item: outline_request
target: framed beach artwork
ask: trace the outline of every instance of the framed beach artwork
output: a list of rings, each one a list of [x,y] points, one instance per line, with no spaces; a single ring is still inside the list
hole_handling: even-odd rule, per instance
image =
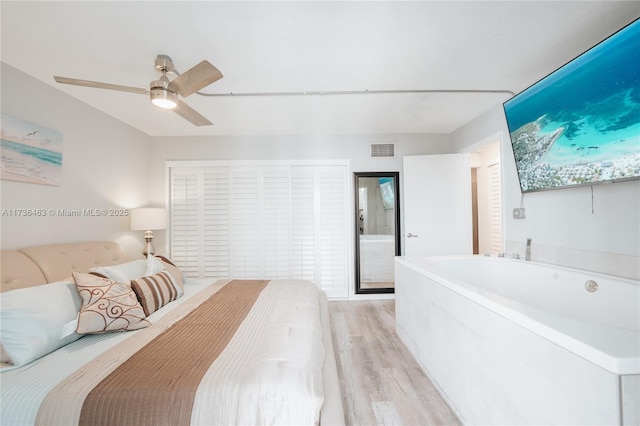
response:
[[[63,140],[60,132],[21,120],[1,113],[1,179],[39,184],[60,186],[62,182],[62,154]]]

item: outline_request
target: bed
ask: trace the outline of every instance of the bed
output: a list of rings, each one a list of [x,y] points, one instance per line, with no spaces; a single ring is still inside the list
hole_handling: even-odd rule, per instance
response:
[[[319,425],[345,424],[331,336],[326,295],[308,281],[290,280],[186,279],[169,259],[130,260],[118,244],[111,242],[83,242],[2,251],[0,270],[1,285],[0,336],[3,363],[0,372],[0,424],[9,425],[89,424],[93,425],[274,424]]]

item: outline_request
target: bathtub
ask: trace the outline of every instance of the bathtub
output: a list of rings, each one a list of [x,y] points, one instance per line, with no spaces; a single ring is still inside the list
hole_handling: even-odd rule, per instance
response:
[[[392,282],[394,278],[395,239],[393,235],[360,235],[360,248],[360,280],[362,283],[371,282]]]
[[[395,262],[396,328],[399,336],[464,424],[640,424],[640,282],[571,269],[505,258],[477,256],[453,257],[425,258],[396,257]]]

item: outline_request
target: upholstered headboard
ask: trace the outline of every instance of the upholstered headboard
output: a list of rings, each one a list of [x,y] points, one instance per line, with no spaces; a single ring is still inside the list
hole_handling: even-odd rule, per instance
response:
[[[121,246],[114,242],[82,242],[75,243],[30,247],[15,251],[11,250],[3,250],[0,255],[0,291],[6,291],[33,286],[63,280],[72,276],[72,272],[86,272],[91,268],[98,266],[107,266],[122,263],[130,260]]]

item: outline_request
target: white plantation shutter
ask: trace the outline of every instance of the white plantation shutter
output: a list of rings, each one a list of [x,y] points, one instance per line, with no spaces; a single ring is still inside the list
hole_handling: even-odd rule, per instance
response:
[[[263,170],[262,212],[263,210],[262,245],[264,251],[263,278],[288,278],[292,277],[291,266],[291,185],[290,167],[271,167]]]
[[[171,258],[189,276],[199,276],[201,268],[200,262],[201,244],[199,232],[201,227],[199,222],[202,209],[200,205],[200,184],[199,180],[201,175],[197,170],[176,170],[171,175],[171,202],[170,206],[171,224],[170,228],[171,242]]]
[[[228,276],[230,269],[230,251],[231,243],[229,232],[231,226],[230,211],[230,169],[226,167],[221,167],[203,172],[203,189],[202,193],[203,205],[202,215],[203,221],[201,230],[203,234],[203,263],[202,276]]]
[[[319,239],[316,243],[319,249],[319,275],[318,279],[322,284],[324,290],[329,294],[339,293],[343,287],[344,277],[347,273],[346,253],[347,218],[344,203],[346,196],[346,180],[340,170],[329,167],[318,170],[316,181],[319,187],[319,211],[316,217],[317,229],[319,229]]]
[[[252,170],[246,167],[233,167],[232,172],[231,223],[229,235],[231,239],[231,272],[234,278],[243,278],[247,279],[260,278],[260,231],[262,208],[259,197],[261,190],[259,183],[261,177],[260,170]]]
[[[179,266],[191,277],[213,277],[283,279],[304,279],[312,281],[332,298],[347,297],[348,285],[348,169],[347,165],[265,164],[245,164],[248,162],[226,162],[222,165],[194,162],[193,167],[185,162],[171,162],[170,167],[171,255]]]
[[[503,253],[502,240],[502,217],[501,194],[501,184],[500,163],[496,163],[488,165],[489,181],[489,187],[491,231],[491,253]]]
[[[316,281],[315,270],[315,230],[314,221],[316,216],[315,207],[315,173],[312,167],[293,167],[292,173],[291,204],[292,216],[291,220],[292,278]]]

